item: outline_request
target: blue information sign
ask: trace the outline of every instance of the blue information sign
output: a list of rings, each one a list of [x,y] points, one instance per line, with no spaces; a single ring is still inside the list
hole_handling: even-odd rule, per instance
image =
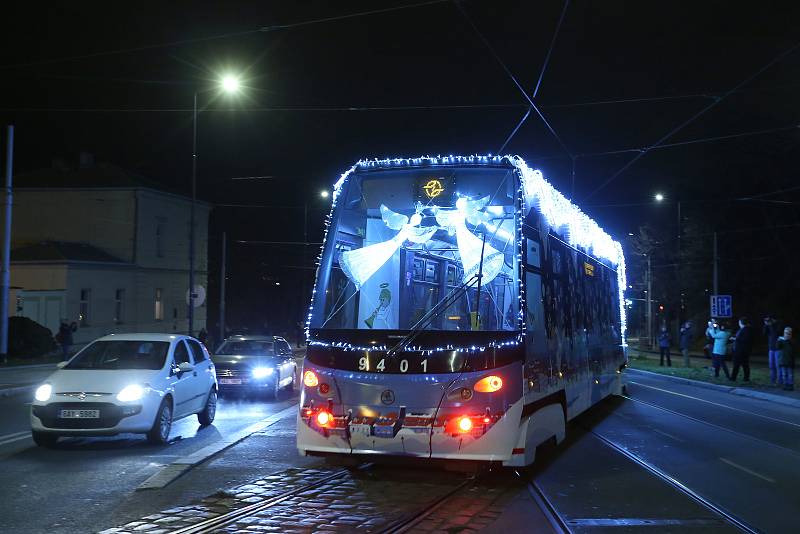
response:
[[[730,318],[733,316],[732,301],[732,295],[711,295],[711,317],[718,318]]]

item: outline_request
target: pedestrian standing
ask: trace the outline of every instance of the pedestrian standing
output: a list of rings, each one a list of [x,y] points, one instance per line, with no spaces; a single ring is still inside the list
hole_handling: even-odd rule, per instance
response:
[[[679,341],[680,349],[682,353],[685,367],[691,367],[689,351],[693,335],[693,329],[691,321],[687,321],[680,327],[680,336]]]
[[[713,340],[712,357],[712,363],[715,377],[719,377],[720,366],[723,370],[726,378],[730,379],[730,375],[725,361],[725,357],[727,353],[727,347],[731,334],[726,330],[724,325],[712,321],[706,333]]]
[[[69,355],[73,342],[73,334],[77,329],[77,324],[73,321],[70,325],[65,318],[61,323],[56,338],[57,342],[61,345],[62,351],[62,359],[65,361],[69,359]]]
[[[786,327],[784,330],[783,335],[778,338],[777,343],[779,372],[784,390],[791,391],[794,389],[793,384],[793,378],[795,362],[795,353],[794,342],[792,338],[792,328]]]
[[[770,372],[770,380],[773,386],[782,383],[779,372],[778,358],[779,354],[777,346],[777,341],[782,333],[780,326],[775,318],[771,315],[767,315],[764,319],[763,335],[768,339],[768,360]]]
[[[749,360],[753,344],[753,333],[749,321],[745,316],[739,319],[739,330],[733,338],[734,342],[733,353],[733,369],[731,375],[731,381],[735,381],[740,367],[743,369],[743,380],[748,383],[750,376],[750,371]]]
[[[663,366],[665,357],[666,355],[667,366],[671,366],[670,343],[671,339],[670,334],[666,326],[662,326],[661,331],[658,338],[660,351],[660,366]]]

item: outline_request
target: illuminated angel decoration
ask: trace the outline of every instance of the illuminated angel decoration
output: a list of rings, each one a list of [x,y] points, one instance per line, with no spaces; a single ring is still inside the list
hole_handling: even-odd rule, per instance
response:
[[[405,241],[410,241],[418,244],[427,242],[439,228],[435,227],[421,227],[422,218],[421,214],[422,206],[418,205],[414,214],[410,216],[395,212],[382,204],[380,210],[382,218],[387,227],[398,232],[392,239],[358,249],[341,253],[339,262],[344,273],[354,284],[357,290],[376,272],[387,262]]]
[[[447,229],[450,234],[455,234],[463,268],[463,282],[467,282],[481,270],[481,256],[483,252],[482,273],[482,284],[486,284],[492,281],[500,272],[504,263],[504,258],[503,254],[468,230],[466,224],[467,222],[474,226],[484,225],[490,220],[485,211],[490,199],[486,197],[476,200],[471,200],[465,197],[460,197],[456,202],[456,209],[435,209],[435,215],[438,224]]]

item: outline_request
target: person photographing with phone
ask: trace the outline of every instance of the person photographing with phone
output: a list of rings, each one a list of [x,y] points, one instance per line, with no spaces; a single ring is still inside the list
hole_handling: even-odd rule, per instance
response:
[[[725,329],[725,325],[716,322],[712,320],[708,322],[708,327],[706,334],[709,338],[713,340],[712,357],[712,363],[715,377],[719,377],[720,366],[724,372],[726,378],[730,380],[730,374],[725,361],[725,357],[727,353],[728,343],[732,334]]]

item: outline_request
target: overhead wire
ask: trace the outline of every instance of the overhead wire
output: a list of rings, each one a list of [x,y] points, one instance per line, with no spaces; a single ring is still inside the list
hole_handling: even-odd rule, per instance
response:
[[[428,0],[422,2],[352,13],[330,17],[326,17],[284,24],[277,24],[239,31],[202,37],[185,39],[173,41],[112,50],[100,51],[91,53],[10,64],[0,65],[0,69],[17,68],[89,59],[100,57],[132,53],[161,48],[171,47],[256,34],[288,29],[311,25],[396,11],[421,7],[448,2],[450,0]]]
[[[607,186],[626,170],[642,157],[654,148],[664,143],[671,137],[724,100],[730,95],[737,91],[742,87],[750,82],[773,65],[792,53],[800,47],[800,42],[799,42],[780,53],[759,69],[707,105],[677,126],[673,128],[663,136],[655,143],[644,149],[635,156],[585,197],[582,201],[585,201]]]
[[[539,116],[547,128],[558,142],[564,151],[572,157],[571,153],[554,129],[513,73],[500,56],[488,40],[479,29],[469,16],[461,4],[460,0],[453,0],[453,2],[464,18],[490,53],[512,81],[523,96],[529,105]],[[529,115],[529,110],[519,122],[499,151],[504,150],[506,145],[523,124]],[[558,27],[559,28],[568,4],[568,0],[566,0],[565,6],[560,19]],[[552,47],[555,42],[555,34],[550,46]],[[549,62],[550,51],[546,57]],[[543,66],[543,70],[547,65],[547,60]],[[539,78],[545,73],[542,71]]]

